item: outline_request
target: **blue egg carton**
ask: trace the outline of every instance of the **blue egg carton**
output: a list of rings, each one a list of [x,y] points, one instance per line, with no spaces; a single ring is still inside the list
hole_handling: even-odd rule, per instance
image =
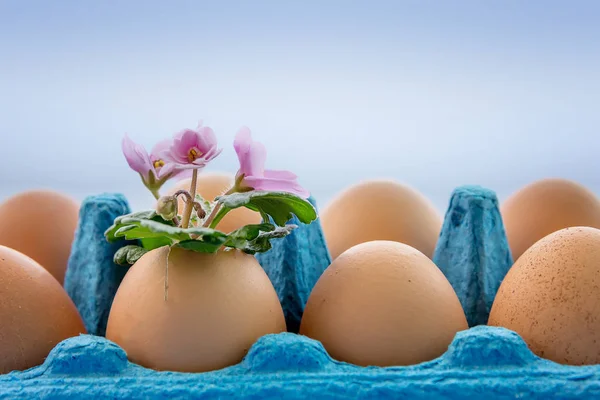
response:
[[[190,398],[307,399],[391,398],[432,399],[502,399],[515,398],[536,399],[559,398],[563,399],[600,398],[600,366],[565,366],[534,356],[519,335],[508,329],[485,326],[496,291],[512,263],[495,193],[476,186],[465,186],[454,190],[433,258],[457,292],[471,328],[457,334],[445,354],[434,360],[411,366],[397,367],[360,367],[332,359],[318,341],[296,334],[309,293],[321,274],[331,261],[319,222],[300,226],[292,235],[277,241],[269,252],[257,256],[279,295],[290,332],[266,335],[258,340],[239,364],[216,371],[201,373],[157,372],[129,362],[123,349],[103,337],[112,299],[127,269],[112,263],[112,256],[125,242],[110,244],[105,241],[103,234],[115,217],[130,212],[126,199],[120,195],[108,194],[87,198],[82,205],[79,224],[65,280],[65,288],[79,309],[89,334],[64,340],[55,347],[42,365],[23,371],[16,371],[0,376],[0,399],[67,399]]]

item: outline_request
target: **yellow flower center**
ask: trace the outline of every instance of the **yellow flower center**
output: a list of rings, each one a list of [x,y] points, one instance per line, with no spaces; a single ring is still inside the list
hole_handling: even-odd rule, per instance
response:
[[[202,156],[202,153],[198,150],[195,148],[193,148],[189,150],[188,154],[188,158],[189,162],[192,162]]]
[[[165,163],[163,160],[159,159],[157,161],[156,159],[153,163],[154,168],[157,169],[162,167],[166,164]]]

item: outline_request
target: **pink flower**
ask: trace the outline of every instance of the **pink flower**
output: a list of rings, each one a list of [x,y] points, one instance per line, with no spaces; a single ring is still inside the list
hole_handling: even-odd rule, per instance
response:
[[[169,168],[164,168],[166,164],[165,160],[163,158],[163,154],[170,148],[172,141],[168,139],[165,139],[154,146],[151,152],[150,157],[151,162],[158,177],[161,178],[173,171],[174,172],[169,178],[171,177],[179,179],[190,177],[192,171],[188,169],[175,169],[172,171],[169,170]]]
[[[155,178],[154,169],[152,163],[148,154],[144,147],[134,142],[125,134],[122,141],[122,150],[127,162],[131,169],[132,169],[140,174],[144,182],[149,182],[150,180]]]
[[[290,171],[265,170],[264,166],[266,159],[266,149],[263,144],[252,140],[251,133],[248,128],[244,127],[237,134],[233,144],[240,163],[240,168],[236,176],[236,180],[239,188],[244,190],[249,188],[254,190],[269,191],[277,191],[288,192],[307,199],[311,194],[296,182],[297,176]]]
[[[175,170],[198,169],[205,167],[207,163],[219,155],[222,150],[217,148],[217,139],[212,129],[208,127],[203,127],[200,122],[196,130],[186,129],[174,135],[173,139],[168,146],[160,153],[165,163],[164,168],[165,173],[169,173]]]
[[[159,189],[165,181],[173,177],[183,178],[188,172],[178,169],[172,169],[170,172],[163,169],[165,163],[159,155],[165,148],[169,145],[170,141],[162,141],[155,145],[150,156],[144,147],[134,142],[126,134],[122,141],[122,150],[128,164],[132,169],[140,174],[145,185],[151,189]]]

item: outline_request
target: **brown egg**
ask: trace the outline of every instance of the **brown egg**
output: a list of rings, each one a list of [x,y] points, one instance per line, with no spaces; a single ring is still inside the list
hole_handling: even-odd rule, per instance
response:
[[[234,182],[234,176],[223,173],[202,173],[198,175],[196,193],[201,195],[206,200],[212,201],[218,196],[223,194],[231,188]],[[248,224],[259,224],[262,220],[260,214],[244,207],[230,211],[216,227],[216,228],[224,232],[228,233]],[[167,195],[172,195],[178,190],[184,189],[189,191],[192,178],[179,181],[177,185],[168,191]],[[179,204],[179,213],[182,214],[184,209],[184,203],[180,197],[178,204]]]
[[[600,200],[590,191],[577,183],[562,179],[545,179],[526,186],[511,196],[501,205],[501,212],[509,244],[514,260],[518,259],[531,245],[551,233],[567,227],[580,226],[586,226],[600,228]]]
[[[505,327],[519,333],[533,352],[539,356],[559,363],[576,365],[600,363],[600,230],[587,227],[574,227],[564,229],[553,233],[534,244],[519,258],[503,280],[491,309],[488,325]]]
[[[404,243],[415,248],[431,259],[437,242],[441,228],[442,220],[441,216],[429,201],[419,193],[410,188],[391,181],[381,180],[374,180],[360,183],[351,187],[339,195],[319,214],[329,250],[334,259],[352,246],[362,243],[375,240],[389,240]]]
[[[82,321],[74,304],[59,283],[42,267],[37,262],[17,251],[0,245],[0,374],[7,373],[13,370],[24,370],[41,364],[55,346],[63,340],[86,332]]]
[[[318,281],[307,302],[301,323],[300,333],[320,341],[331,356],[338,360],[364,366],[374,365],[378,366],[409,365],[431,360],[443,354],[457,332],[468,328],[467,321],[457,295],[443,274],[432,261],[416,249],[401,243],[389,241],[374,241],[358,245],[341,254],[326,270]]]
[[[254,342],[264,334],[284,332],[286,328],[283,312],[277,295],[268,277],[254,257],[238,251],[224,251],[214,254],[198,253],[174,247],[169,255],[168,298],[165,302],[164,282],[168,247],[163,247],[145,254],[128,272],[118,290],[109,315],[106,337],[120,345],[126,352],[130,360],[146,367],[155,369],[188,372],[201,372],[223,368],[240,362]]]
[[[46,190],[36,190],[21,193],[8,199],[0,205],[0,244],[15,249],[32,258],[49,271],[61,284],[63,283],[72,244],[78,221],[79,205],[72,199],[62,194]]]

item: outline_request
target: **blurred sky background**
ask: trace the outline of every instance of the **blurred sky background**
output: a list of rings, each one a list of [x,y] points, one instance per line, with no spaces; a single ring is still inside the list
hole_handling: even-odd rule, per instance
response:
[[[129,170],[119,147],[124,132],[148,147],[185,127],[195,128],[200,118],[215,130],[225,151],[206,171],[236,171],[237,161],[231,143],[238,128],[246,124],[269,151],[267,168],[293,170],[322,206],[347,185],[369,178],[393,178],[419,189],[444,213],[452,189],[463,184],[480,184],[495,190],[501,200],[525,184],[544,177],[570,177],[600,194],[600,1],[592,1],[194,1],[52,1],[0,0],[0,200],[24,189],[44,187],[67,192],[78,199],[101,192],[124,192],[135,209],[153,204],[135,173]]]

